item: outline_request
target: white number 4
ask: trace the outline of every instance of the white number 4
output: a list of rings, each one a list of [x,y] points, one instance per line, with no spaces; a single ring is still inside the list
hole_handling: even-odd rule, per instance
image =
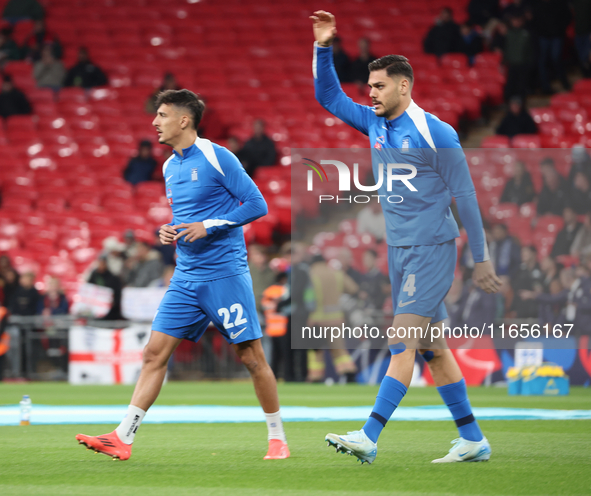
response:
[[[403,288],[403,291],[407,293],[409,297],[412,297],[416,291],[415,282],[415,274],[409,274],[407,278],[406,282]]]
[[[240,304],[236,303],[231,306],[229,311],[227,308],[220,308],[218,311],[218,315],[224,318],[223,325],[225,329],[229,329],[235,326],[241,325],[247,322],[247,318],[243,318],[243,309]],[[230,313],[236,312],[236,317],[233,324],[230,321]]]

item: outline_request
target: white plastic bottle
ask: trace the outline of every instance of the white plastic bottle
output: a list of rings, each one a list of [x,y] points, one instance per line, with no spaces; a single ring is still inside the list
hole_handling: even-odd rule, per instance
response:
[[[26,425],[30,425],[30,418],[32,406],[32,403],[29,395],[24,395],[20,403],[20,426]]]

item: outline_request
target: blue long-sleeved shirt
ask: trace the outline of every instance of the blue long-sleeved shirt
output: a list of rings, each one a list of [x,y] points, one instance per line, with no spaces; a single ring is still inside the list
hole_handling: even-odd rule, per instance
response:
[[[208,236],[188,243],[181,237],[177,242],[177,268],[174,276],[189,281],[208,281],[245,273],[248,269],[246,248],[242,229],[237,228],[267,214],[267,205],[257,186],[247,174],[235,155],[225,148],[207,140],[198,138],[195,144],[183,150],[182,156],[175,151],[162,167],[166,185],[166,195],[173,212],[172,226],[184,223],[203,222]]]
[[[378,185],[381,167],[384,179],[377,194],[393,197],[391,202],[381,200],[386,223],[388,244],[394,246],[435,245],[459,237],[459,229],[450,209],[451,199],[455,197],[460,217],[466,229],[475,262],[481,262],[489,259],[475,191],[470,175],[467,163],[456,132],[451,126],[421,109],[413,101],[402,115],[392,120],[376,116],[373,108],[355,103],[342,91],[334,68],[331,47],[324,48],[315,44],[313,64],[316,98],[323,107],[346,123],[368,136],[372,147],[372,164],[375,181]],[[388,181],[388,163],[398,165],[395,175],[409,177],[405,181],[399,180]]]

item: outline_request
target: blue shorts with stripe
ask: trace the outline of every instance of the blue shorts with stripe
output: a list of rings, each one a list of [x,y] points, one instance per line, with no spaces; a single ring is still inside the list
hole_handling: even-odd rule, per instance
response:
[[[152,329],[172,336],[197,342],[204,333],[211,321],[229,343],[237,343],[262,338],[262,332],[258,318],[250,272],[211,281],[196,282],[183,280],[173,276],[169,287],[162,300],[153,320]]]
[[[388,257],[389,275],[391,283],[394,314],[413,314],[431,318],[433,323],[441,321],[447,317],[447,312],[443,301],[450,288],[453,281],[457,255],[455,240],[436,245],[400,247],[388,246]]]

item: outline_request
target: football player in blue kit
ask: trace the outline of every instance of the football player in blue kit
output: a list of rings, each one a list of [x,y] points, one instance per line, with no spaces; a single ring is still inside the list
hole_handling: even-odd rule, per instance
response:
[[[77,435],[78,441],[91,449],[119,459],[129,459],[135,434],[147,411],[157,398],[164,380],[167,364],[173,352],[183,339],[198,342],[211,321],[232,346],[252,376],[255,391],[267,419],[269,449],[264,459],[284,459],[290,456],[283,428],[275,377],[265,358],[261,342],[262,333],[257,314],[242,226],[267,214],[267,205],[257,186],[247,174],[235,155],[225,148],[197,136],[197,130],[205,105],[197,95],[185,89],[163,91],[157,98],[157,115],[153,122],[160,142],[173,147],[173,153],[163,166],[167,199],[173,211],[173,222],[160,228],[160,240],[165,246],[177,241],[177,265],[169,287],[154,317],[150,339],[144,351],[142,369],[125,418],[113,433],[101,436]]]
[[[369,63],[369,94],[374,107],[355,104],[341,89],[334,67],[331,44],[336,34],[335,16],[325,11],[316,11],[312,17],[315,38],[313,72],[317,100],[329,112],[369,137],[372,148],[372,166],[377,185],[383,177],[379,191],[387,229],[388,261],[395,315],[393,329],[440,328],[447,315],[443,301],[453,281],[457,254],[455,240],[460,232],[450,209],[451,199],[455,197],[460,218],[467,232],[475,264],[473,275],[475,283],[489,294],[498,291],[500,282],[490,262],[476,196],[466,160],[457,135],[453,128],[420,108],[410,97],[414,80],[413,71],[407,59],[399,55],[389,55]],[[381,384],[372,413],[361,430],[342,435],[328,434],[325,439],[339,451],[356,456],[362,462],[372,463],[376,458],[378,437],[406,392],[410,383],[417,349],[426,361],[442,398],[450,410],[460,434],[447,455],[432,462],[437,463],[489,460],[491,448],[473,415],[462,374],[451,351],[440,341],[428,347],[421,341],[388,340],[392,359]],[[393,165],[407,173],[397,178],[383,164]],[[389,201],[388,196],[395,196],[395,203]]]

